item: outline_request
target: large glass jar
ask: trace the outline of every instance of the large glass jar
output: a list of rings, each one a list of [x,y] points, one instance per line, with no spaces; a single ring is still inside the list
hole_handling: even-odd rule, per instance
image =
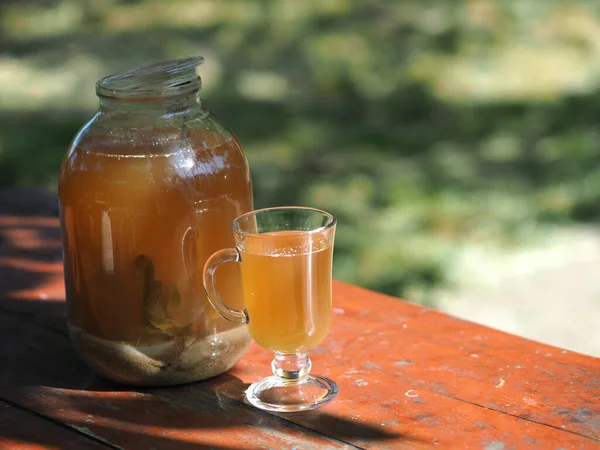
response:
[[[195,68],[204,60],[198,57],[164,63],[107,77],[97,82],[96,89],[100,102],[99,112],[76,135],[63,162],[59,183],[60,212],[64,253],[64,266],[70,336],[79,355],[96,372],[114,381],[135,385],[165,385],[185,383],[210,377],[229,370],[244,354],[251,342],[246,327],[224,321],[207,302],[202,285],[202,268],[207,258],[216,250],[234,245],[230,224],[236,216],[252,209],[252,188],[247,160],[236,138],[200,105],[198,94],[202,84]],[[219,290],[231,307],[240,308],[243,304],[236,264],[219,272]]]

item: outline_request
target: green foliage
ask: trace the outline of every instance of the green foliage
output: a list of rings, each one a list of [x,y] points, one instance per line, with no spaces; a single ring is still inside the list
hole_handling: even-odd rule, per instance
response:
[[[430,302],[430,290],[444,282],[458,247],[464,243],[516,245],[535,234],[537,223],[597,220],[600,209],[600,136],[597,125],[600,114],[600,3],[594,1],[526,0],[435,1],[265,0],[206,1],[200,0],[79,2],[66,0],[42,1],[7,1],[0,8],[2,41],[6,50],[0,58],[0,185],[54,185],[62,155],[73,135],[95,110],[93,83],[103,75],[164,59],[203,54],[208,63],[200,69],[205,85],[203,100],[238,135],[252,164],[257,207],[286,204],[306,204],[328,209],[339,217],[335,270],[338,278],[417,301]]]

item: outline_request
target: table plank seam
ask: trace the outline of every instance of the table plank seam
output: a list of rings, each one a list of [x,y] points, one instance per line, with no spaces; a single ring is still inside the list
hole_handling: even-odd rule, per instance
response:
[[[5,403],[15,408],[32,414],[40,418],[77,434],[106,447],[116,450],[124,450],[122,447],[114,445],[102,438],[93,434],[88,433],[70,425],[43,414],[33,409],[31,409],[11,400],[7,399],[0,395],[0,400]]]
[[[359,446],[346,441],[343,439],[333,437],[321,432],[320,431],[294,422],[284,417],[271,413],[267,413],[278,418],[292,425],[293,427],[303,431],[307,430],[331,440],[336,441],[345,445],[349,448],[360,450],[367,450],[367,448]]]

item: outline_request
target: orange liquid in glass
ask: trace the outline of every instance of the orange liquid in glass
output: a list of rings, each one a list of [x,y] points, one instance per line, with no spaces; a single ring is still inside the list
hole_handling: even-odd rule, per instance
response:
[[[282,231],[248,236],[243,245],[241,268],[244,298],[249,317],[249,332],[258,344],[273,351],[288,353],[304,352],[318,345],[329,331],[332,315],[331,291],[333,247],[331,239],[327,239],[324,235],[310,236],[297,231]]]

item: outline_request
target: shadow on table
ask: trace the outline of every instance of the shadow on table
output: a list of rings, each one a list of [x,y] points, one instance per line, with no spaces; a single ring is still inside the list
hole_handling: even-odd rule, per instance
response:
[[[339,440],[346,441],[350,439],[379,441],[380,440],[397,439],[409,441],[418,441],[414,438],[406,435],[400,435],[385,429],[378,424],[362,423],[356,420],[351,420],[329,414],[323,408],[318,410],[292,413],[275,413],[278,417],[295,424],[311,429],[319,430],[324,434],[335,436]],[[244,402],[245,392],[250,384],[244,383],[237,377],[230,377],[217,385],[215,389],[220,404],[227,404],[227,402]],[[249,409],[253,407],[248,405]]]
[[[202,448],[202,443],[190,441],[201,438],[204,443],[211,441],[210,448],[221,449],[236,448],[240,446],[226,444],[228,437],[215,438],[221,445],[213,445],[214,430],[238,429],[232,435],[237,437],[245,435],[268,442],[274,448],[291,447],[295,444],[288,436],[313,442],[316,449],[328,435],[333,435],[331,445],[353,440],[384,441],[392,439],[413,440],[409,437],[390,432],[377,424],[364,423],[335,416],[319,411],[280,417],[259,411],[242,402],[242,395],[247,386],[239,379],[228,374],[206,381],[180,387],[156,389],[135,389],[112,383],[94,374],[79,360],[64,330],[64,303],[38,300],[27,300],[27,312],[13,313],[24,300],[3,299],[0,314],[0,398],[75,429],[82,430],[84,435],[98,437],[116,446],[127,448],[134,442],[137,448],[176,449]],[[48,441],[33,432],[25,437],[16,431],[0,427],[0,438],[48,445]]]
[[[58,303],[51,300],[62,299],[64,294],[62,276],[62,257],[60,231],[57,219],[57,200],[54,195],[38,189],[11,189],[0,191],[0,309],[15,308],[14,312],[31,313],[29,300],[48,300],[34,307],[36,314],[51,315],[64,315],[64,305],[62,301]],[[8,305],[8,299],[17,299],[21,300]]]
[[[18,408],[34,412],[55,422],[61,423],[92,440],[124,448],[197,449],[210,441],[210,448],[225,449],[240,447],[236,440],[247,434],[249,441],[241,444],[255,445],[258,438],[276,448],[293,446],[299,438],[319,447],[333,435],[329,444],[335,446],[350,440],[382,441],[392,439],[413,440],[384,429],[378,425],[352,421],[320,411],[278,417],[258,410],[243,403],[243,393],[247,387],[240,379],[228,374],[206,381],[180,387],[155,389],[135,389],[115,384],[92,373],[78,358],[68,338],[64,301],[44,298],[49,287],[62,283],[60,267],[60,235],[57,223],[53,220],[27,218],[25,212],[49,208],[53,197],[38,198],[39,205],[34,208],[21,208],[17,194],[0,199],[0,362],[0,397]],[[48,443],[48,437],[31,432],[25,437],[17,430],[0,427],[0,438],[43,445],[63,443]],[[219,436],[219,431],[237,428],[237,433]]]
[[[0,192],[0,313],[11,330],[17,324],[35,323],[47,329],[51,329],[60,334],[66,335],[64,292],[60,231],[58,224],[53,212],[56,208],[56,196],[34,189],[13,189]],[[13,345],[16,340],[27,337],[22,335],[28,331],[17,329],[9,335],[2,331],[5,343],[0,349]]]
[[[228,374],[205,381],[180,387],[153,389],[136,389],[112,383],[92,373],[77,357],[65,333],[33,323],[27,315],[11,315],[0,312],[0,359],[3,363],[0,372],[0,398],[52,420],[76,429],[92,439],[99,437],[115,446],[127,448],[134,442],[136,448],[177,449],[203,448],[202,443],[211,442],[210,448],[225,449],[240,447],[228,443],[229,436],[215,437],[215,430],[235,430],[234,437],[247,436],[251,439],[262,439],[274,448],[291,447],[296,443],[291,440],[303,439],[318,447],[332,434],[331,445],[357,440],[384,441],[392,439],[414,441],[411,437],[391,432],[376,424],[365,423],[334,416],[323,410],[279,417],[265,413],[243,403],[243,393],[247,386],[240,379]],[[49,443],[34,432],[25,437],[13,430],[0,428],[0,438],[43,444]],[[30,309],[34,317],[56,313],[47,302],[30,300]],[[18,300],[8,300],[8,308]]]
[[[23,217],[58,217],[59,213],[58,202],[56,195],[44,189],[39,188],[19,187],[7,188],[0,190],[0,215],[7,215]]]
[[[31,316],[26,314],[12,315],[0,311],[0,359],[3,363],[0,372],[0,398],[79,430],[85,428],[83,435],[100,437],[114,445],[126,448],[133,442],[140,448],[173,449],[203,448],[201,444],[189,440],[205,438],[197,432],[205,429],[211,443],[210,448],[225,449],[237,447],[212,445],[215,430],[238,429],[234,436],[250,435],[264,440],[276,448],[293,446],[290,435],[313,442],[317,448],[329,434],[333,436],[331,444],[355,440],[382,441],[393,439],[414,441],[410,436],[402,436],[387,430],[377,424],[370,424],[331,415],[322,410],[278,417],[258,410],[243,403],[243,393],[248,386],[229,373],[206,381],[179,387],[154,389],[136,389],[112,383],[92,373],[77,357],[66,334],[35,323],[32,318],[60,313],[60,309],[52,302],[28,300]],[[16,440],[25,438],[0,427],[0,438]],[[3,308],[14,309],[20,300],[3,300]],[[27,438],[31,443],[46,444],[32,433]],[[56,320],[64,320],[64,316],[57,316]]]
[[[89,384],[86,389],[53,389],[48,386],[55,384],[49,375],[40,375],[36,385],[13,385],[10,391],[0,388],[0,396],[41,415],[66,424],[120,448],[129,448],[134,442],[136,448],[174,449],[210,448],[221,449],[237,448],[261,442],[274,448],[292,447],[301,441],[317,448],[324,445],[334,446],[357,440],[375,442],[394,439],[414,443],[414,438],[385,430],[377,424],[363,423],[332,415],[324,411],[278,416],[265,413],[243,403],[240,398],[231,398],[233,386],[241,394],[247,385],[233,375],[225,374],[210,380],[178,387],[151,389],[130,389],[90,375]],[[23,439],[0,427],[0,439]],[[27,438],[32,442],[36,442],[35,432]],[[82,381],[73,374],[72,381],[76,384]],[[228,390],[228,395],[223,395],[222,386]],[[63,372],[69,372],[70,367],[62,367]]]

